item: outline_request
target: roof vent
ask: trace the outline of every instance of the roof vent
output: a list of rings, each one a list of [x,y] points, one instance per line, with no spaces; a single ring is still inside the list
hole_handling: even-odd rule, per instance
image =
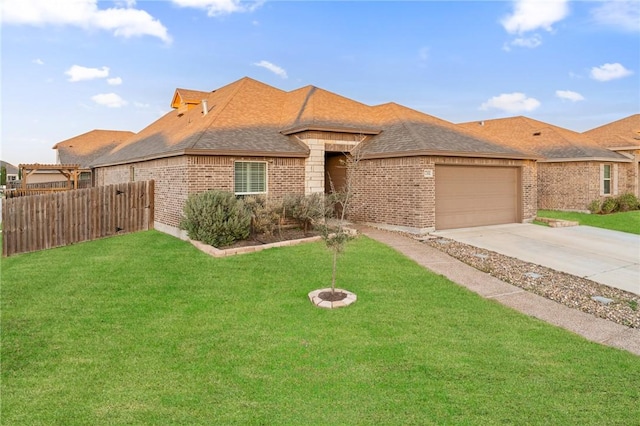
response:
[[[539,130],[538,132],[534,132],[533,135],[534,136],[540,136],[541,134],[541,133]]]
[[[484,121],[480,121],[479,124],[480,126],[484,126],[485,124],[485,122]]]
[[[208,112],[208,106],[206,98],[201,101],[202,105],[202,112],[203,116],[206,116]]]

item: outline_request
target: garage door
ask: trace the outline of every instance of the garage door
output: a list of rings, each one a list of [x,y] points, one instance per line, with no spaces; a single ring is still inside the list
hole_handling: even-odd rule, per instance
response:
[[[519,222],[519,210],[520,172],[519,168],[507,167],[443,166],[437,166],[435,171],[436,193],[436,230]]]

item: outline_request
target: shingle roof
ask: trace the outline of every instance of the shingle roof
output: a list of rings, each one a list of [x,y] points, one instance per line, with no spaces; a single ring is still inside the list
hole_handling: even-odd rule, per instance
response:
[[[514,147],[501,145],[494,140],[463,129],[453,124],[395,104],[389,104],[373,107],[313,86],[309,86],[287,92],[246,77],[211,92],[176,90],[172,103],[174,109],[93,163],[97,166],[115,164],[186,154],[217,155],[239,155],[307,157],[310,149],[292,135],[305,130],[324,130],[372,135],[367,146],[367,155],[415,155],[428,152],[441,152],[450,155],[465,155],[470,154],[514,158],[532,158]],[[175,99],[189,93],[206,101],[206,115],[203,104],[187,110]]]
[[[585,135],[563,128],[522,116],[515,117],[471,122],[458,124],[461,128],[469,129],[499,140],[504,144],[519,150],[536,153],[548,161],[580,161],[601,159],[615,161],[628,161],[628,158],[604,148]]]
[[[102,130],[96,129],[72,138],[59,142],[52,147],[58,151],[58,158],[61,164],[80,164],[81,168],[87,168],[92,162],[135,134],[135,133],[128,131]]]
[[[378,135],[373,137],[361,148],[364,156],[373,156],[377,157],[405,155],[409,153],[441,153],[445,155],[456,155],[515,158],[537,158],[534,154],[513,148],[487,136],[460,127],[452,123],[394,103],[389,103],[374,107],[377,122],[384,130]]]
[[[610,123],[584,132],[583,133],[602,146],[608,148],[637,147],[636,149],[640,148],[640,114],[635,114],[630,116]]]
[[[0,160],[0,167],[5,167],[7,174],[18,174],[18,167],[7,162],[3,161]]]

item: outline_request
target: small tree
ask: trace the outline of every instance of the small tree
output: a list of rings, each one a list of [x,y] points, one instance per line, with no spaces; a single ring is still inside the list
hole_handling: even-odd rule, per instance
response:
[[[347,168],[346,179],[342,188],[336,188],[330,174],[329,177],[329,183],[331,187],[331,193],[328,198],[328,205],[333,207],[329,210],[333,213],[338,212],[336,219],[336,225],[329,227],[326,221],[321,227],[322,235],[327,247],[333,252],[331,294],[335,296],[335,292],[337,273],[337,261],[340,254],[344,251],[346,244],[354,238],[354,234],[349,230],[344,227],[345,218],[351,205],[354,196],[356,172],[361,156],[357,152],[352,155],[345,154],[344,165]],[[329,219],[333,216],[326,216]]]
[[[6,185],[7,175],[6,167],[4,166],[3,165],[0,169],[0,185]]]

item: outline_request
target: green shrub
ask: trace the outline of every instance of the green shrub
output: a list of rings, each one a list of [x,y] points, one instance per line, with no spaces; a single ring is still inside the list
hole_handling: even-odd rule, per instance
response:
[[[640,202],[634,194],[630,193],[626,193],[621,195],[616,199],[618,208],[617,207],[617,211],[624,212],[632,210],[638,210],[640,207]]]
[[[222,191],[209,191],[202,193],[190,195],[183,210],[184,217],[180,224],[180,228],[187,231],[189,238],[217,247],[227,246],[239,240],[246,239],[250,234],[251,214],[242,201],[237,199],[233,193]]]
[[[285,197],[283,202],[284,206],[285,216],[298,222],[306,235],[314,225],[322,223],[331,210],[325,201],[325,197],[323,193],[314,193],[309,195],[295,194],[290,194]]]
[[[617,199],[615,198],[607,198],[602,202],[601,211],[604,214],[608,214],[612,213],[616,211],[618,207]]]
[[[589,204],[588,209],[591,214],[598,214],[602,213],[602,201],[599,199],[595,199],[597,200],[594,200]]]
[[[245,206],[249,209],[251,216],[251,233],[254,235],[260,234],[273,235],[275,230],[280,229],[281,220],[283,215],[283,207],[282,202],[268,201],[262,196],[249,196],[244,198]]]

